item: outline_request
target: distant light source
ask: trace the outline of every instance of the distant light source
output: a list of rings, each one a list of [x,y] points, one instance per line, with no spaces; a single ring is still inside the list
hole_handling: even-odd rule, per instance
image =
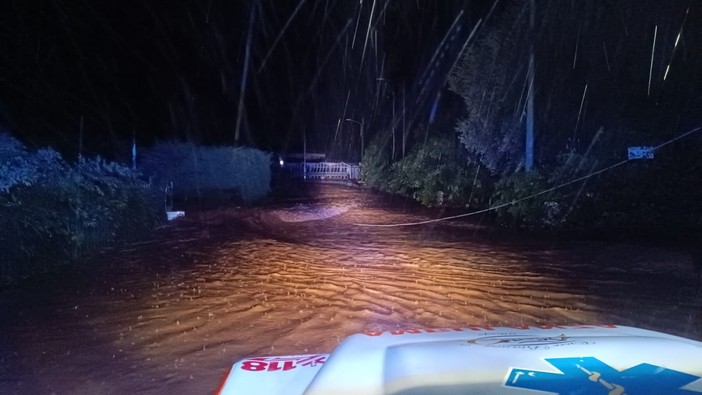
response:
[[[281,158],[279,161],[280,167],[283,167],[284,165],[284,160]]]
[[[166,213],[167,215],[167,219],[168,221],[172,221],[176,219],[177,218],[186,216],[184,211],[167,211]]]

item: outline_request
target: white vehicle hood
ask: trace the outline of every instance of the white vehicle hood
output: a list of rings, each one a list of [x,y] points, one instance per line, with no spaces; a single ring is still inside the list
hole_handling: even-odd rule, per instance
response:
[[[503,327],[479,327],[371,332],[353,335],[345,340],[330,355],[318,354],[255,358],[245,359],[234,364],[219,393],[224,395],[247,394],[353,395],[478,394],[600,394],[609,395],[662,394],[689,394],[702,393],[702,343],[684,338],[636,328],[610,325]]]

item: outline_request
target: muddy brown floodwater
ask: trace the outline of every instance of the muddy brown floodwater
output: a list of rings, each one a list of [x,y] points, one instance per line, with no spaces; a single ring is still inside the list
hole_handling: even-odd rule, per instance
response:
[[[475,325],[583,324],[610,323],[643,327],[702,340],[702,293],[693,276],[692,258],[685,246],[650,241],[584,241],[574,237],[497,233],[474,221],[450,221],[411,227],[363,227],[355,224],[386,224],[427,219],[440,213],[358,189],[334,185],[317,185],[292,193],[277,194],[268,205],[188,211],[187,216],[156,231],[149,239],[97,253],[81,268],[67,269],[0,293],[0,394],[122,394],[126,393],[199,394],[213,393],[235,359],[259,355],[330,352],[345,336],[367,330]]]

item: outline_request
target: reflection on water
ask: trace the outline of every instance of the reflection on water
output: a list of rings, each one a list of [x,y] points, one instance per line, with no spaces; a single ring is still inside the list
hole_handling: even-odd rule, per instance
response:
[[[357,227],[354,223],[395,223],[426,219],[427,212],[407,204],[391,203],[362,190],[328,186],[309,197],[268,207],[223,209],[197,213],[159,230],[153,239],[109,251],[92,259],[93,267],[67,271],[30,285],[0,294],[0,348],[0,393],[122,393],[139,391],[149,393],[206,393],[215,388],[233,361],[244,356],[328,352],[345,337],[356,332],[406,328],[505,325],[613,323],[644,327],[702,340],[702,294],[694,281],[689,252],[663,246],[556,240],[551,237],[501,236],[469,223],[446,222],[418,227],[377,228]]]

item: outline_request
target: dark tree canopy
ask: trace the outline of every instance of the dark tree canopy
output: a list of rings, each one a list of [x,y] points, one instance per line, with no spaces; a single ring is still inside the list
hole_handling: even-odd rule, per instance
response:
[[[590,2],[536,1],[536,26],[532,33],[529,28],[529,2],[509,0],[500,3],[485,21],[449,76],[450,88],[465,100],[465,113],[456,128],[460,139],[469,152],[493,172],[502,173],[514,170],[522,161],[523,132],[529,46],[534,43],[536,69],[535,92],[536,96],[537,158],[542,163],[553,163],[560,153],[586,153],[614,143],[620,151],[628,145],[642,145],[660,142],[695,123],[695,109],[702,105],[702,97],[699,93],[701,54],[693,49],[700,47],[700,25],[691,22],[702,15],[702,6],[685,1],[660,2],[656,1]]]

